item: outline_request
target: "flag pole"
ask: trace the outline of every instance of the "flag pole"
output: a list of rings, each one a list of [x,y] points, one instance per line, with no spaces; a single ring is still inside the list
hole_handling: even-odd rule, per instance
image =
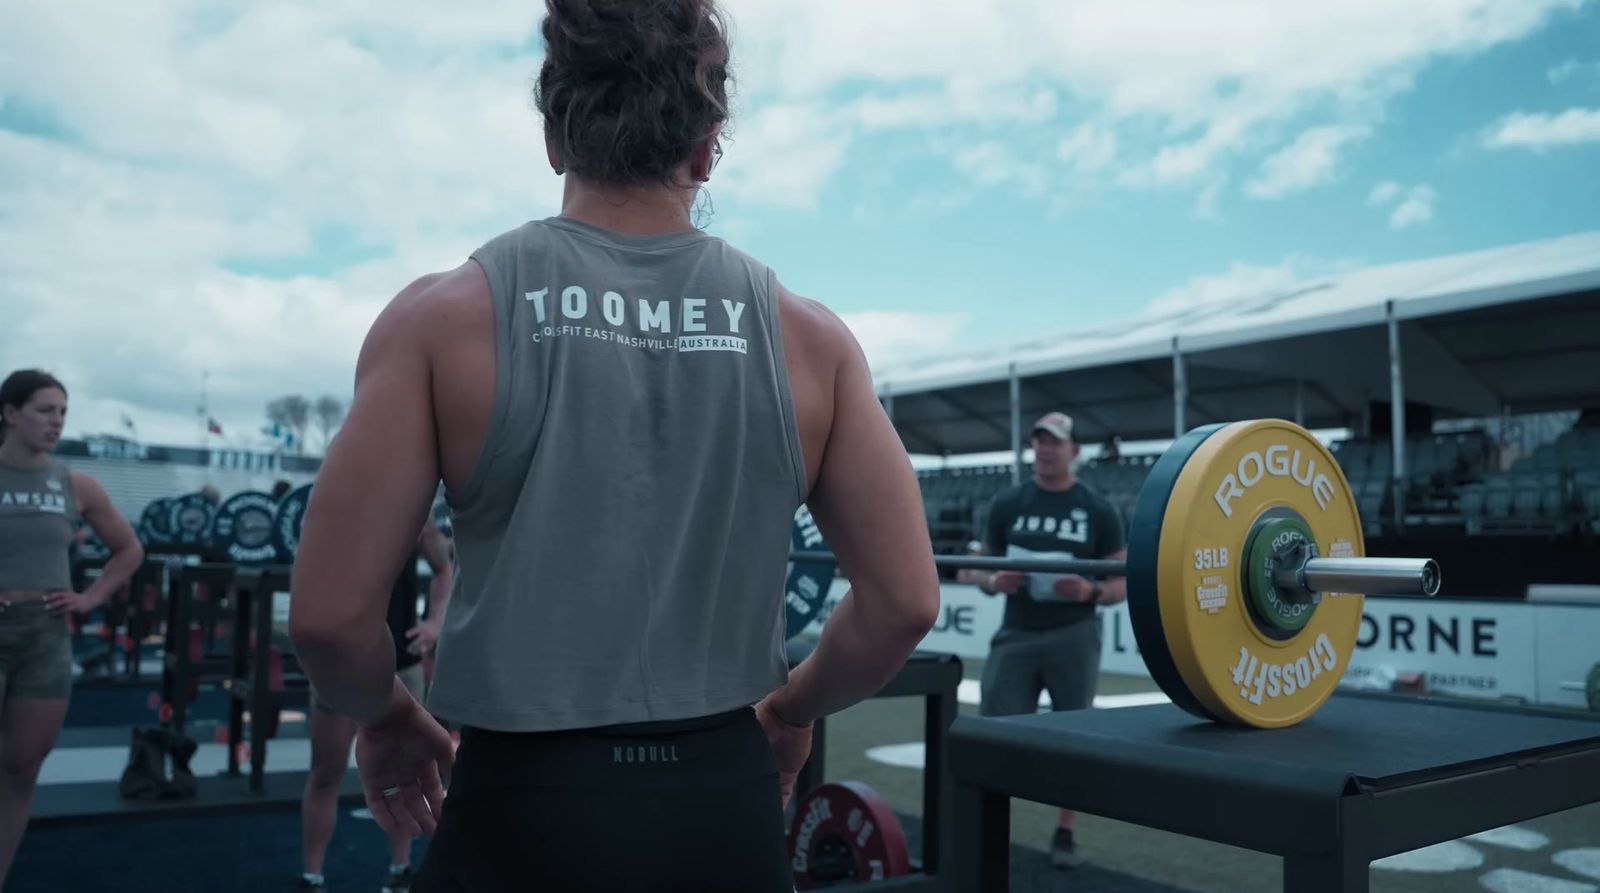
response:
[[[208,443],[209,425],[208,402],[208,384],[209,372],[207,368],[203,367],[202,374],[201,402],[199,407],[200,439],[199,448],[205,449]]]

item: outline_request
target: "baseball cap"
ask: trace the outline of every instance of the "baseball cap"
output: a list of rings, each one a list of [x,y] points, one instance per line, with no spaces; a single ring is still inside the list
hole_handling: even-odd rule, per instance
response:
[[[1063,441],[1072,440],[1073,420],[1064,413],[1052,412],[1043,416],[1035,422],[1030,432],[1044,431]]]

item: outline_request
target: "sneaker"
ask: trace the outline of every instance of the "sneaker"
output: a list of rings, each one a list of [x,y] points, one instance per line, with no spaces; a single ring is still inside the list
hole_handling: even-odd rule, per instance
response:
[[[1056,869],[1074,869],[1083,864],[1083,858],[1076,849],[1072,831],[1057,827],[1051,844],[1050,853],[1052,863]]]
[[[387,881],[381,889],[381,893],[410,893],[415,879],[415,872],[409,866],[397,872],[391,871]]]
[[[295,891],[326,891],[326,885],[314,883],[303,876],[297,878],[291,889]]]

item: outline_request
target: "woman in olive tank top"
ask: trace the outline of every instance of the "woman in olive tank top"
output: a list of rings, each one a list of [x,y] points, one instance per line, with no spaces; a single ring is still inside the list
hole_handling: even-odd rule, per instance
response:
[[[94,479],[50,457],[62,431],[67,409],[66,387],[48,373],[22,369],[9,375],[0,386],[0,889],[4,883],[28,819],[39,770],[59,736],[73,680],[67,614],[91,611],[124,585],[144,555],[131,527],[112,505],[104,489]],[[73,588],[69,553],[78,519],[86,521],[113,553],[97,580],[80,593]]]

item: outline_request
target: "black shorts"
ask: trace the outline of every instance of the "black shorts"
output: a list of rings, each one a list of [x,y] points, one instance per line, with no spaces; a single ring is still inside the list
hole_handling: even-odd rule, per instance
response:
[[[417,893],[497,893],[501,891],[604,891],[608,893],[791,893],[793,888],[776,767],[771,749],[752,709],[694,720],[566,732],[514,734],[464,727],[440,826],[429,845],[415,885]]]

